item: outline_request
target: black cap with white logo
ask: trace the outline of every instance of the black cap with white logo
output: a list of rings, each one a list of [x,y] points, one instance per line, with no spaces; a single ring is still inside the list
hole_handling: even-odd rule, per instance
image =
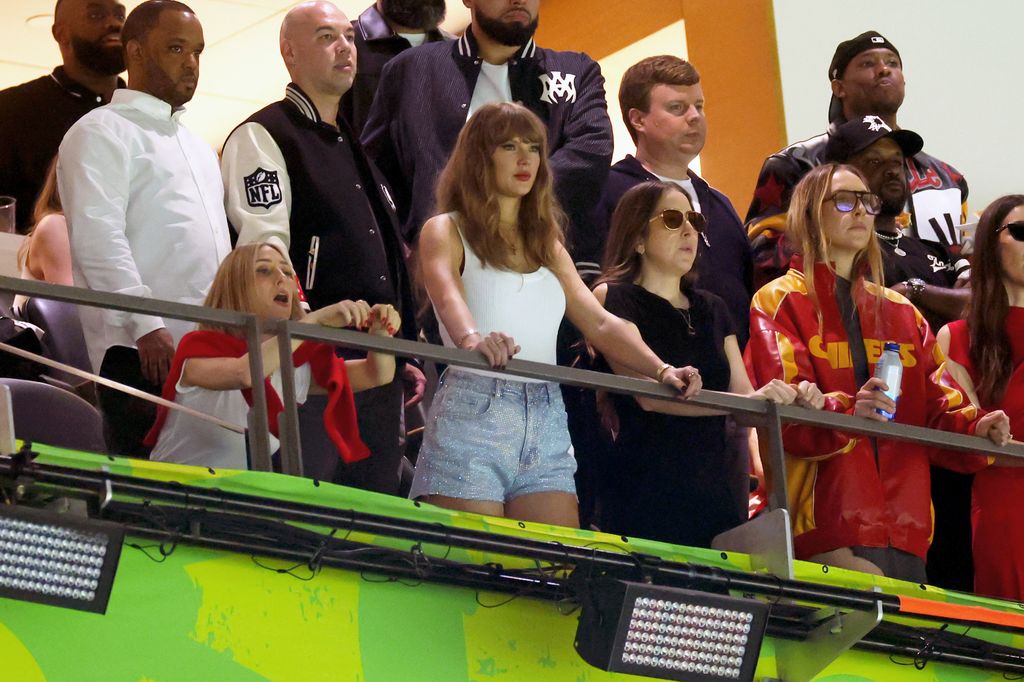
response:
[[[849,121],[839,126],[830,134],[826,149],[826,159],[833,162],[846,162],[850,157],[867,148],[882,138],[889,137],[898,144],[905,157],[909,158],[920,152],[923,147],[923,139],[917,133],[902,129],[892,129],[881,117],[874,115],[866,115],[857,120]]]
[[[868,50],[882,48],[890,49],[900,58],[899,52],[896,47],[877,31],[867,31],[851,39],[841,42],[837,47],[828,70],[828,77],[829,81],[841,79],[848,65],[857,55]],[[842,102],[833,95],[830,102],[828,119],[830,123],[836,120],[842,111]]]

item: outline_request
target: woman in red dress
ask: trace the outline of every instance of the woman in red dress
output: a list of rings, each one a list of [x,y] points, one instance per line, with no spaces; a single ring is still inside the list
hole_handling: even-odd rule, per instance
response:
[[[972,294],[966,319],[954,322],[941,329],[936,340],[948,356],[950,371],[978,405],[986,409],[1003,409],[1011,420],[1011,433],[1024,435],[1024,195],[1008,195],[995,200],[983,213],[976,231],[971,280]],[[973,486],[972,518],[975,573],[975,590],[979,593],[1018,601],[1024,599],[1024,508],[1019,501],[1024,488],[1024,469],[992,466],[976,474]]]

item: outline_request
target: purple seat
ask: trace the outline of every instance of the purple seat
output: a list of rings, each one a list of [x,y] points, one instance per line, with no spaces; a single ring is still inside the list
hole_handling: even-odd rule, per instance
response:
[[[59,447],[101,453],[107,452],[103,433],[102,418],[98,410],[84,400],[69,392],[45,383],[0,377],[0,383],[10,388],[15,434],[17,438]]]
[[[41,328],[45,333],[42,343],[45,357],[87,371],[92,371],[79,316],[78,307],[74,304],[35,297],[28,300],[22,308],[20,318]],[[44,373],[72,386],[76,386],[84,382],[82,378],[48,367]]]

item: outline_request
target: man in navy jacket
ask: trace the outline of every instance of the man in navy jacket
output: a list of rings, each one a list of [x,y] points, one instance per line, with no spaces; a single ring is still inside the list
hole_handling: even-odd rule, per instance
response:
[[[454,39],[449,34],[438,27],[445,15],[445,0],[378,0],[352,22],[355,29],[355,48],[357,61],[356,76],[352,86],[341,98],[341,112],[348,122],[357,138],[361,134],[381,79],[384,66],[397,55],[413,47],[431,42]]]
[[[498,101],[519,101],[539,116],[547,127],[557,196],[570,221],[569,246],[577,259],[593,259],[595,242],[590,233],[589,212],[604,183],[613,148],[611,128],[606,107],[603,78],[597,63],[584,54],[539,48],[533,40],[540,0],[464,0],[473,15],[471,25],[458,41],[430,43],[400,54],[387,64],[361,139],[395,190],[405,237],[412,244],[422,224],[434,213],[434,191],[437,177],[447,161],[465,120],[481,105]]]
[[[690,63],[673,56],[666,55],[647,58],[630,67],[624,74],[619,93],[619,100],[624,122],[637,145],[636,156],[628,156],[612,166],[602,197],[593,214],[593,230],[603,243],[607,235],[612,213],[621,196],[630,188],[645,181],[658,180],[679,184],[691,198],[695,208],[706,216],[707,227],[699,246],[697,287],[710,291],[724,299],[732,316],[739,344],[743,349],[748,338],[749,307],[752,294],[752,263],[750,247],[741,221],[728,199],[688,168],[703,148],[706,137],[706,120],[703,113],[704,99],[697,71]]]

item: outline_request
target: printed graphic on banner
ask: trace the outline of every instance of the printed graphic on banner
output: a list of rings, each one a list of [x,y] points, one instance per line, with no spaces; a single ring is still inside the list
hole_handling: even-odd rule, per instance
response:
[[[559,71],[553,71],[549,74],[544,74],[539,77],[543,87],[541,97],[541,101],[551,104],[558,103],[559,99],[564,103],[576,102],[575,74],[563,74]]]
[[[962,207],[960,190],[956,187],[946,189],[928,189],[912,194],[911,199],[918,237],[925,241],[938,242],[946,246],[957,245],[960,241],[959,226]]]
[[[243,178],[247,202],[252,207],[270,208],[283,200],[277,171],[269,171],[259,167],[251,174]]]

